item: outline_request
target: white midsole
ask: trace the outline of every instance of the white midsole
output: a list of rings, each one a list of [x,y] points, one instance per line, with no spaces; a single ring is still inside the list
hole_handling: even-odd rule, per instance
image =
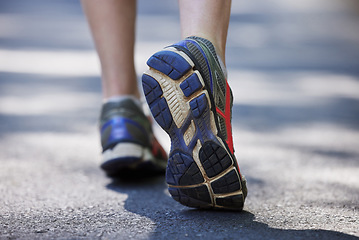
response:
[[[133,143],[118,143],[113,149],[109,149],[103,152],[102,157],[103,157],[103,161],[106,162],[106,161],[118,158],[143,158],[144,154],[144,147],[140,145]]]

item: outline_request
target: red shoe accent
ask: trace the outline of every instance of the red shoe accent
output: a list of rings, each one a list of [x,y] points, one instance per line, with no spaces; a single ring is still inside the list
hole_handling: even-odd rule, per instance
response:
[[[231,105],[230,92],[230,88],[228,83],[226,80],[226,95],[225,108],[225,112],[223,113],[217,106],[216,109],[217,113],[222,116],[225,120],[226,130],[227,134],[227,138],[226,142],[232,154],[234,154],[233,139],[232,135],[231,120]]]
[[[166,151],[165,151],[161,145],[155,137],[153,137],[152,142],[152,155],[156,158],[161,158],[165,159],[168,158],[167,155]]]

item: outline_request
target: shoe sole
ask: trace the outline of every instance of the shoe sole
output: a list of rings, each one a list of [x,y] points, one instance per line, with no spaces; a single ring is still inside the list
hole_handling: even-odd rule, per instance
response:
[[[154,172],[154,175],[163,172],[162,168],[158,166],[154,161],[156,160],[152,153],[150,149],[137,144],[131,143],[118,143],[114,148],[104,151],[102,155],[103,162],[100,166],[106,173],[110,177],[119,177],[123,175],[128,175],[127,172]]]
[[[238,210],[242,210],[245,196],[242,191],[245,186],[245,180],[241,178],[236,160],[232,157],[222,139],[217,136],[217,128],[211,100],[212,96],[206,89],[201,73],[195,69],[195,64],[186,53],[175,48],[170,47],[153,55],[147,62],[149,69],[142,77],[143,88],[147,102],[156,121],[169,135],[171,139],[171,149],[166,171],[166,180],[169,186],[169,192],[174,199],[184,205],[197,208],[216,208]]]

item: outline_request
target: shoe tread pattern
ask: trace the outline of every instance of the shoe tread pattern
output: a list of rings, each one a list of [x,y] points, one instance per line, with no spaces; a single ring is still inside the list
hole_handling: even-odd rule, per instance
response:
[[[225,149],[214,143],[209,142],[209,143],[204,144],[202,148],[199,153],[199,157],[208,177],[213,177],[217,175],[222,172],[230,166],[232,165],[232,161]]]
[[[171,51],[160,51],[151,56],[147,62],[147,65],[159,71],[168,76],[172,79],[177,80],[181,77],[187,72],[191,69],[191,65],[183,58],[181,58],[178,54]]]
[[[169,158],[166,173],[166,180],[168,184],[173,185],[187,185],[198,184],[204,182],[204,179],[198,167],[190,156],[186,155],[182,153],[175,153]]]
[[[217,194],[232,192],[239,191],[241,187],[241,186],[238,180],[238,176],[235,170],[233,169],[228,173],[217,180],[211,183],[212,188],[214,193]]]
[[[166,79],[166,81],[179,81],[180,77],[187,76],[181,79],[180,90],[185,97],[190,99],[188,102],[190,108],[189,115],[183,125],[179,129],[173,122],[173,117],[167,102],[162,93],[161,86],[157,80],[149,74],[144,74],[142,80],[146,99],[156,120],[163,129],[167,131],[171,138],[171,150],[166,172],[166,180],[169,185],[169,192],[174,199],[182,204],[190,207],[203,208],[226,208],[240,210],[242,209],[244,200],[241,191],[241,185],[239,177],[233,161],[229,154],[224,147],[220,145],[219,141],[213,132],[211,127],[210,108],[206,94],[201,82],[195,72],[195,69],[188,68],[190,65],[183,57],[176,53],[169,51],[162,51],[155,54],[148,62],[149,68],[162,73],[161,77]],[[181,138],[186,129],[183,127],[188,127],[191,120],[196,124],[196,131],[193,137],[195,139],[187,146]],[[198,140],[203,144],[199,150],[197,164],[194,159],[193,152],[194,147]],[[175,77],[166,64],[172,65],[176,72]],[[179,66],[184,61],[188,64],[181,69]],[[173,89],[173,91],[178,91],[178,89]],[[225,170],[229,172],[224,174]]]

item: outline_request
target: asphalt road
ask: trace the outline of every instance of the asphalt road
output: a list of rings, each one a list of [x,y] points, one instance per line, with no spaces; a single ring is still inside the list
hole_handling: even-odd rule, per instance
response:
[[[101,160],[97,122],[101,101],[98,61],[79,2],[71,0],[43,0],[21,1],[1,0],[0,5],[0,239],[142,239],[359,239],[359,8],[356,0],[305,0],[299,1],[273,0],[234,1],[228,40],[227,59],[230,83],[234,91],[233,128],[237,159],[248,181],[249,194],[243,212],[203,211],[186,208],[170,198],[163,177],[128,182],[108,179],[98,167]],[[145,61],[154,52],[180,39],[177,6],[177,1],[171,0],[141,1],[139,2],[136,56],[136,64],[139,75],[145,68]],[[166,149],[170,147],[167,137],[157,126],[156,132]]]

